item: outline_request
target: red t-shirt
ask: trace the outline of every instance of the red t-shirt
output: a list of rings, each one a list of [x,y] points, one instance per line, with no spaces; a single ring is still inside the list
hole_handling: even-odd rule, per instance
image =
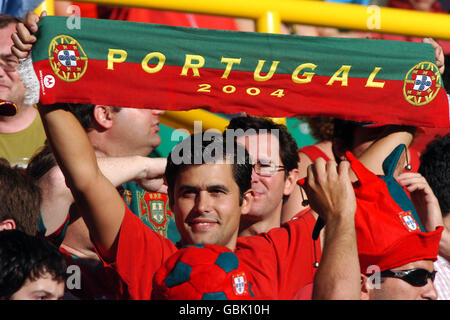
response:
[[[292,299],[298,295],[299,290],[312,283],[316,270],[313,266],[314,260],[314,242],[311,237],[315,222],[315,218],[309,213],[304,215],[264,234],[256,236],[242,237],[238,239],[235,252],[243,268],[250,274],[252,285],[251,289],[257,299]],[[132,214],[127,207],[118,239],[116,261],[110,265],[116,269],[127,286],[131,299],[150,299],[152,287],[152,279],[154,274],[167,258],[177,250],[171,242],[145,226],[138,217]],[[320,257],[320,243],[316,242],[316,251]]]

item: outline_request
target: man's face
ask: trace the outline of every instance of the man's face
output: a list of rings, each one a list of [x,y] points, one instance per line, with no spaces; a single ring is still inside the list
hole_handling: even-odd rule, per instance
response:
[[[437,293],[431,279],[428,279],[428,283],[424,286],[420,287],[416,287],[401,279],[395,278],[391,278],[385,277],[382,282],[380,289],[372,289],[369,295],[369,300],[408,300],[437,299]],[[432,260],[423,260],[407,264],[400,267],[391,269],[392,270],[406,270],[416,268],[422,268],[432,272],[434,269]]]
[[[1,99],[13,102],[19,105],[23,104],[26,89],[20,79],[20,77],[17,71],[18,64],[18,60],[11,52],[11,47],[13,44],[11,36],[16,30],[16,24],[11,24],[0,30],[0,99]]]
[[[37,280],[31,281],[27,279],[22,287],[16,292],[12,295],[11,300],[56,300],[60,299],[64,295],[65,285],[64,281],[60,281],[54,280],[50,274],[46,273],[41,277]]]
[[[254,195],[252,206],[249,215],[263,217],[274,213],[281,210],[283,195],[286,195],[286,182],[284,170],[280,170],[271,176],[265,176],[257,174],[253,169],[252,176],[252,188]],[[282,166],[283,164],[279,155],[279,142],[277,137],[271,134],[256,134],[254,135],[237,137],[237,142],[245,146],[252,160],[252,163],[260,162],[262,164],[274,163],[278,166]]]
[[[429,11],[430,9],[436,1],[437,0],[409,0],[410,4],[412,5],[415,10],[424,11]]]
[[[192,165],[187,166],[180,171],[176,179],[171,202],[172,210],[175,214],[177,226],[181,236],[183,244],[215,244],[225,246],[234,250],[238,232],[241,214],[247,214],[251,204],[251,195],[247,192],[241,205],[239,205],[239,188],[232,175],[232,164],[215,163],[214,164]]]
[[[114,127],[110,130],[118,146],[115,156],[139,155],[146,156],[161,144],[161,139],[158,134],[159,130],[159,116],[163,114],[164,111],[149,109],[126,108],[122,108],[119,112],[115,113]]]

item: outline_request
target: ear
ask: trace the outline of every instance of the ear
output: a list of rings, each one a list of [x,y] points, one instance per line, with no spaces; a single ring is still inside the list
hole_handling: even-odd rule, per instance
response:
[[[361,289],[360,300],[369,300],[370,296],[370,294],[369,294],[371,289],[369,287],[368,283],[370,280],[366,275],[362,274],[361,275]]]
[[[283,193],[283,195],[286,196],[290,195],[293,191],[299,178],[299,170],[297,169],[291,169],[293,170],[289,171],[287,178],[286,177]]]
[[[245,191],[243,195],[242,203],[240,207],[241,209],[241,215],[245,215],[249,213],[252,205],[254,194],[254,193],[253,189],[248,189],[250,190]]]
[[[0,222],[0,231],[8,230],[12,230],[16,229],[16,224],[14,220],[12,219],[7,219]]]
[[[113,109],[112,107],[103,105],[96,105],[94,108],[94,118],[97,124],[101,127],[105,129],[108,129],[112,127],[113,123],[114,114]]]

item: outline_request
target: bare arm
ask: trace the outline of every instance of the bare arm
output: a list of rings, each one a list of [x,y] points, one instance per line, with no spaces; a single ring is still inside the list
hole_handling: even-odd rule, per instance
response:
[[[418,214],[427,232],[433,232],[439,225],[444,227],[439,247],[439,254],[448,260],[450,260],[450,232],[446,227],[444,223],[442,213],[437,199],[425,178],[419,173],[403,173],[397,177],[398,183],[407,188],[411,195],[411,199]]]
[[[167,160],[163,158],[151,158],[139,156],[133,156],[129,157],[111,157],[97,158],[98,165],[104,176],[116,187],[131,180],[135,180],[148,191],[153,192],[163,192],[167,190],[163,185],[163,181],[162,176],[164,172]],[[69,209],[74,200],[70,189],[67,187],[64,176],[59,167],[55,166],[38,181],[42,191],[42,198],[41,211],[44,224],[46,228],[46,235],[52,234],[63,224],[67,217]]]
[[[385,130],[375,142],[361,154],[358,158],[365,167],[377,175],[384,175],[382,167],[383,162],[396,147],[400,144],[404,144],[408,148],[413,139],[413,133],[416,129],[412,127],[392,125],[393,126],[387,126]]]
[[[324,159],[319,158],[309,167],[305,188],[311,207],[326,222],[325,241],[321,261],[314,282],[313,299],[360,299],[360,271],[356,239],[356,234],[354,218],[356,210],[356,200],[349,174],[349,163],[344,161],[337,165],[335,161],[330,161],[326,163]]]
[[[116,250],[114,245],[123,219],[125,207],[121,197],[111,182],[101,173],[92,147],[85,132],[73,114],[68,110],[61,107],[51,106],[41,106],[39,109],[44,127],[51,147],[57,161],[65,177],[66,181],[89,229],[91,238],[96,245],[103,258],[109,261],[114,261]]]

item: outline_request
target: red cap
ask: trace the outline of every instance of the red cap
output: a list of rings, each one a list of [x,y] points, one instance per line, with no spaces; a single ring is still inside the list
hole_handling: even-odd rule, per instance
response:
[[[179,250],[167,260],[154,276],[153,283],[152,299],[161,300],[247,300],[252,298],[251,288],[249,276],[242,267],[240,267],[238,258],[231,250],[226,247],[210,244],[183,247]]]
[[[404,211],[395,201],[392,197],[385,182],[367,169],[348,151],[345,156],[350,162],[352,168],[359,180],[354,186],[357,204],[355,220],[358,250],[361,273],[367,274],[369,266],[374,265],[378,266],[381,271],[401,266],[411,262],[428,259],[435,262],[439,249],[439,244],[443,227],[438,227],[434,232],[420,232],[419,224],[410,211]]]

